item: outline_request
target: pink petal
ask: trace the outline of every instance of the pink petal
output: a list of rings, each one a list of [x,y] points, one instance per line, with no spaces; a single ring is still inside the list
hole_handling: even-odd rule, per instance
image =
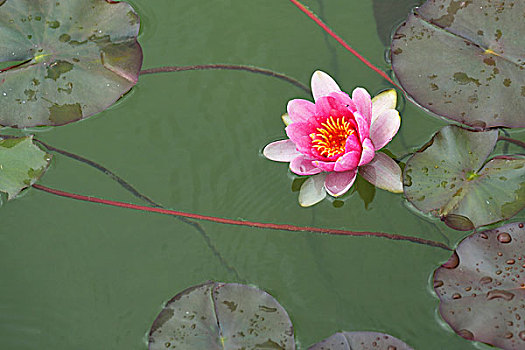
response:
[[[334,92],[329,96],[324,96],[318,99],[315,104],[316,108],[316,120],[323,121],[330,116],[335,118],[343,116],[349,121],[352,121],[353,112],[348,106],[337,97],[334,97]],[[345,93],[340,92],[341,95]]]
[[[313,205],[323,200],[326,196],[326,192],[324,186],[325,179],[326,175],[322,173],[313,176],[307,179],[302,185],[300,189],[299,196],[299,204],[303,207],[308,207]]]
[[[361,140],[360,142],[358,135],[357,137],[357,133],[354,132],[353,134],[349,136],[346,140],[345,149],[345,153],[356,151],[361,152]]]
[[[356,169],[359,163],[361,152],[356,151],[352,151],[345,154],[338,159],[335,164],[334,169],[335,172],[340,172],[352,170]]]
[[[295,99],[288,102],[287,109],[288,114],[292,121],[293,122],[307,122],[308,118],[309,118],[315,115],[315,104],[309,101],[300,99]]]
[[[371,140],[367,138],[368,139],[365,139],[362,146],[362,150],[361,157],[359,162],[359,166],[365,165],[371,162],[375,155],[375,149],[373,144]]]
[[[325,185],[326,191],[331,195],[335,197],[341,196],[349,190],[353,184],[355,180],[357,173],[357,169],[352,170],[344,172],[334,172],[330,173],[326,176]]]
[[[347,108],[352,112],[356,112],[357,108],[354,102],[347,93],[343,92],[334,92],[329,95],[329,96],[334,98],[340,102],[343,106]]]
[[[336,98],[329,96],[324,96],[318,99],[317,99],[315,104],[316,108],[315,112],[317,116],[324,118],[323,119],[333,114],[333,111],[337,111],[338,108],[340,104],[336,99]]]
[[[401,120],[398,111],[391,109],[386,110],[375,120],[370,129],[370,137],[374,145],[376,150],[380,149],[390,142],[399,130]]]
[[[296,149],[295,145],[292,140],[286,139],[288,140],[283,140],[274,142],[267,145],[263,150],[263,154],[266,158],[274,161],[283,162],[290,162],[297,157],[301,155]]]
[[[285,128],[286,133],[289,138],[295,143],[298,148],[303,147],[308,148],[311,144],[311,139],[309,135],[312,131],[310,124],[306,123],[292,123]]]
[[[337,83],[327,74],[321,71],[317,71],[312,75],[311,84],[311,88],[313,97],[316,102],[319,97],[327,96],[331,93],[341,91]]]
[[[395,109],[397,104],[397,94],[394,88],[384,91],[375,96],[372,100],[372,118],[371,125],[382,112],[388,109]]]
[[[313,162],[312,160],[312,164],[323,171],[327,172],[331,172],[334,170],[335,162],[314,161]]]
[[[385,154],[381,152],[378,152],[370,163],[359,168],[359,174],[366,180],[377,187],[395,193],[403,193],[402,174],[401,168],[395,161]]]
[[[352,99],[356,105],[358,111],[367,121],[370,126],[372,115],[372,105],[371,98],[369,94],[365,89],[361,88],[355,88],[352,94]]]
[[[354,117],[357,123],[359,136],[361,143],[364,139],[369,138],[370,130],[370,125],[369,123],[360,113],[356,112],[355,114],[354,112]]]
[[[361,143],[359,139],[357,134],[354,132],[347,138],[345,146],[345,153],[351,152],[352,151],[356,151],[361,152],[362,146],[361,148]]]
[[[301,155],[292,160],[289,167],[292,172],[298,175],[312,175],[320,173],[322,170],[316,167],[312,164],[312,159],[307,158],[307,157]]]

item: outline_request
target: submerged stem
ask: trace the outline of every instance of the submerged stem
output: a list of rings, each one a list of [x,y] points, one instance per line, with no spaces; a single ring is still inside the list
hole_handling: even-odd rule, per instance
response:
[[[303,90],[307,93],[310,93],[310,89],[299,81],[284,74],[272,71],[268,69],[245,65],[221,64],[208,64],[206,65],[176,66],[169,66],[147,69],[140,71],[140,75],[159,73],[175,72],[197,70],[233,70],[244,71],[274,77],[286,81]]]
[[[176,216],[225,224],[253,227],[276,230],[300,232],[311,232],[325,234],[351,236],[372,236],[385,238],[393,240],[398,240],[409,241],[413,243],[421,244],[439,248],[450,251],[453,250],[443,243],[409,236],[379,232],[357,232],[337,229],[333,229],[312,227],[306,227],[284,224],[263,223],[214,217],[160,208],[143,206],[122,202],[103,199],[95,197],[76,194],[49,188],[35,183],[32,187],[45,192],[59,196],[77,200],[136,210]]]
[[[62,155],[88,165],[100,171],[115,181],[134,196],[143,201],[156,208],[164,208],[163,206],[144,195],[137,190],[129,183],[107,168],[91,160],[64,150],[49,145],[38,139],[33,139],[33,141],[39,144],[51,152],[55,152]],[[229,264],[218,250],[213,244],[210,237],[200,224],[184,217],[179,216],[177,219],[195,228],[201,235],[208,247],[224,268],[234,275],[241,282],[245,281],[240,276],[237,270]]]

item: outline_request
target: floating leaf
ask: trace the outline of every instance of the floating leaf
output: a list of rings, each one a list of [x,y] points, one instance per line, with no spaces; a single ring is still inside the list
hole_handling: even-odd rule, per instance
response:
[[[525,1],[461,0],[430,0],[415,10],[397,30],[394,35],[391,47],[393,69],[402,87],[418,104],[438,115],[481,129],[497,126],[516,127],[525,127],[525,35],[525,21],[523,15],[525,11]]]
[[[484,342],[505,349],[525,349],[525,277],[524,273],[525,263],[525,231],[523,223],[513,223],[494,229],[471,235],[462,241],[449,261],[436,270],[434,277],[434,288],[441,302],[440,307],[441,315],[459,335],[467,339]]]
[[[270,295],[254,287],[238,284],[228,284],[213,282],[210,282],[187,289],[170,300],[153,323],[149,336],[149,350],[183,349],[187,350],[218,349],[276,349],[291,350],[295,349],[293,326],[284,308]]]
[[[373,5],[374,15],[376,22],[377,32],[381,41],[382,41],[384,45],[390,45],[391,37],[393,31],[402,21],[406,16],[407,13],[414,7],[424,2],[424,0],[398,0],[394,1],[390,0],[373,0]]]
[[[22,138],[13,138],[5,139],[0,141],[0,191],[7,193],[8,200],[15,198],[23,189],[28,187],[35,183],[43,174],[47,168],[52,157],[32,143],[32,137],[24,137]]]
[[[404,172],[404,192],[406,197],[417,209],[441,218],[451,227],[461,230],[466,230],[500,221],[512,217],[525,206],[525,158],[509,157],[496,157],[485,163],[487,158],[494,148],[498,135],[498,131],[476,132],[466,130],[456,126],[446,126],[435,135],[432,140],[408,160]]]
[[[102,0],[8,0],[0,2],[0,62],[14,63],[10,67],[0,70],[0,124],[19,128],[46,125],[63,125],[98,113],[111,105],[136,84],[142,61],[142,52],[137,40],[140,19],[128,3]]]
[[[310,347],[309,350],[411,350],[413,349],[400,340],[384,333],[370,332],[340,332],[342,333],[337,333],[322,341]]]

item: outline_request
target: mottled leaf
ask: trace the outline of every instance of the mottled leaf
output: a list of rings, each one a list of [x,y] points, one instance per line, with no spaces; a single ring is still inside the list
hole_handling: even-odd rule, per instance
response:
[[[176,296],[168,302],[153,324],[149,336],[149,350],[183,349],[187,350],[218,349],[244,350],[253,349],[276,349],[291,350],[295,349],[293,326],[284,308],[270,295],[254,287],[238,284],[228,284],[213,282],[209,282],[202,285],[189,288]]]
[[[502,1],[486,0],[430,0],[414,11],[398,29],[394,35],[391,47],[393,70],[401,85],[415,102],[438,115],[481,129],[497,126],[516,127],[525,127],[525,35],[525,1],[517,0]]]
[[[525,246],[525,231],[523,223],[512,223],[496,229],[473,234],[462,241],[449,261],[436,270],[434,277],[434,288],[441,301],[439,311],[447,323],[461,336],[467,339],[484,342],[505,349],[516,350],[525,348]]]
[[[500,221],[512,217],[525,206],[525,157],[496,157],[485,163],[487,158],[494,148],[498,135],[496,130],[484,132],[469,131],[456,126],[446,126],[435,135],[432,140],[408,160],[404,172],[404,195],[417,209],[441,218],[451,227],[461,230],[466,230]]]
[[[0,124],[19,128],[46,125],[63,125],[98,113],[111,105],[136,84],[142,61],[142,52],[137,40],[140,19],[128,3],[102,0],[8,0],[0,3],[0,62],[16,63],[0,70]]]
[[[394,30],[403,20],[412,8],[424,2],[424,0],[373,0],[373,5],[374,15],[376,22],[377,33],[384,45],[389,45],[391,40],[391,35]]]
[[[47,168],[52,157],[33,144],[32,137],[24,137],[22,138],[9,138],[0,141],[0,191],[6,193],[9,200],[14,199],[23,189],[32,185],[40,178]]]
[[[342,333],[337,333],[322,341],[310,347],[309,350],[411,350],[413,349],[400,340],[387,334],[374,332],[340,332]]]

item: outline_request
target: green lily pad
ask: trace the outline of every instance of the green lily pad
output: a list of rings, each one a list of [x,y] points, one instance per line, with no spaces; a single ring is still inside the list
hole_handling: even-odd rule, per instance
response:
[[[43,174],[46,170],[51,160],[51,155],[43,151],[33,143],[32,137],[24,137],[22,138],[12,138],[0,140],[0,191],[7,194],[8,200],[14,199],[23,189],[29,187],[37,181]]]
[[[416,103],[438,115],[480,129],[498,126],[513,127],[525,127],[525,38],[524,1],[461,0],[430,0],[412,12],[395,33],[391,45],[391,54],[393,70],[402,87]]]
[[[425,0],[372,0],[373,4],[374,15],[376,22],[377,33],[378,33],[380,39],[384,45],[389,45],[391,41],[391,36],[394,30],[403,20],[411,9],[418,5],[422,4]]]
[[[374,332],[341,332],[335,334],[320,342],[310,347],[308,350],[411,350],[413,349],[400,340],[387,334]]]
[[[456,333],[467,339],[484,342],[505,349],[516,350],[525,348],[525,277],[523,273],[525,266],[525,231],[523,223],[512,223],[496,229],[473,234],[462,241],[449,261],[435,271],[434,278],[434,288],[440,300],[440,314]]]
[[[468,230],[510,218],[525,206],[525,157],[495,157],[485,163],[489,155],[493,150],[498,136],[498,131],[477,132],[468,130],[455,126],[446,126],[435,135],[430,142],[412,156],[407,162],[403,176],[405,197],[418,209],[440,218],[453,228],[460,230]]]
[[[0,62],[7,62],[8,67],[0,70],[0,125],[22,128],[47,125],[62,125],[85,118],[106,109],[136,84],[142,61],[142,51],[137,41],[139,17],[128,3],[102,0],[8,0],[0,2]]]
[[[169,301],[153,323],[149,335],[149,350],[183,349],[188,350],[239,349],[276,349],[291,350],[295,349],[293,326],[284,308],[270,295],[254,287],[233,283],[229,284],[214,282],[208,282],[204,284],[192,287],[182,292]]]

